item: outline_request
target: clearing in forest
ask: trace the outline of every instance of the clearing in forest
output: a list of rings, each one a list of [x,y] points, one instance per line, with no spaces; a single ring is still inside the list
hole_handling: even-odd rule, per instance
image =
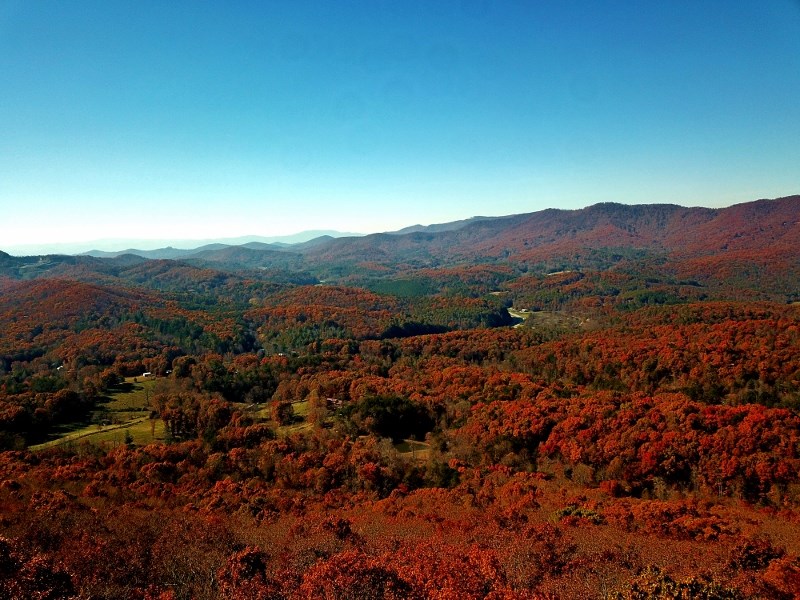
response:
[[[129,442],[137,444],[146,444],[163,441],[165,437],[165,429],[161,419],[150,420],[150,400],[155,382],[155,378],[126,378],[124,382],[115,387],[95,408],[84,421],[66,424],[56,429],[51,439],[43,443],[31,446],[31,451],[78,442],[104,443],[114,445]]]

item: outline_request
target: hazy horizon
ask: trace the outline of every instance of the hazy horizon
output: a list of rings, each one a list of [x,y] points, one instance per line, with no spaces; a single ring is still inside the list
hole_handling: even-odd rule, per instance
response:
[[[272,3],[264,5],[174,3],[153,5],[86,0],[66,4],[11,2],[0,6],[0,243],[1,249],[94,240],[203,240],[315,230],[377,232],[470,218],[525,213],[550,208],[576,209],[602,202],[720,207],[798,193],[800,183],[800,3],[787,0],[742,4],[724,2],[647,4],[633,2],[549,4],[471,0],[455,2]]]
[[[290,234],[273,236],[247,235],[243,236],[193,239],[189,238],[146,238],[100,239],[80,241],[28,244],[4,247],[0,247],[0,251],[16,256],[26,256],[59,253],[71,255],[83,254],[92,251],[114,253],[126,250],[137,250],[148,251],[169,248],[190,250],[204,245],[216,243],[238,245],[254,242],[271,243],[301,243],[327,234],[334,237],[361,236],[365,234],[352,232],[342,232],[331,230],[307,230]]]
[[[129,250],[149,251],[170,248],[184,250],[191,250],[205,245],[214,244],[243,245],[251,242],[292,244],[306,242],[321,236],[344,237],[360,237],[380,233],[392,233],[419,226],[429,226],[486,218],[502,217],[514,215],[474,215],[437,223],[413,223],[391,230],[360,232],[350,232],[334,230],[305,230],[287,234],[268,236],[261,235],[223,236],[208,238],[114,238],[60,242],[53,242],[0,246],[0,250],[14,256],[27,256],[53,254],[79,255],[95,251],[113,253]],[[674,204],[690,208],[727,208],[740,202],[714,207],[690,206],[675,201]],[[765,200],[773,200],[783,197],[793,196],[798,194],[788,194],[772,198],[754,198],[743,203]],[[594,205],[588,205],[569,210],[581,210]]]

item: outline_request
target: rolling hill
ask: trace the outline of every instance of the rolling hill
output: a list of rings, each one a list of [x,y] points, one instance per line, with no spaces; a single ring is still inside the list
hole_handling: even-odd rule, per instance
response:
[[[549,209],[532,213],[474,221],[454,229],[415,231],[401,235],[377,234],[356,238],[336,238],[306,251],[309,260],[348,261],[436,260],[446,262],[480,262],[500,260],[535,261],[550,256],[569,256],[576,253],[605,248],[626,248],[679,257],[703,256],[731,250],[755,252],[771,251],[777,247],[794,252],[800,239],[800,195],[773,200],[762,200],[721,209],[687,208],[676,205],[628,205],[604,203],[577,210]]]
[[[759,200],[720,209],[683,207],[675,204],[630,205],[604,203],[577,210],[552,209],[504,217],[480,218],[357,237],[321,237],[291,245],[257,242],[235,245],[215,243],[188,250],[166,249],[107,254],[103,257],[50,255],[41,257],[16,257],[0,254],[0,274],[16,279],[30,279],[42,276],[66,276],[101,282],[110,277],[128,278],[140,260],[159,259],[184,271],[186,266],[221,271],[260,271],[262,277],[279,272],[284,281],[288,273],[302,274],[304,280],[347,281],[370,287],[370,281],[423,276],[434,281],[439,273],[482,265],[494,268],[511,269],[511,273],[547,273],[566,270],[617,271],[678,281],[693,281],[704,286],[758,290],[758,297],[783,301],[797,299],[796,281],[800,280],[800,195],[770,200]]]

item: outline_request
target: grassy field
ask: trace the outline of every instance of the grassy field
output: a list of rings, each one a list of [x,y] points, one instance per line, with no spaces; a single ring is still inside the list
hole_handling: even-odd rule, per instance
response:
[[[588,319],[585,323],[578,317],[560,312],[550,311],[530,311],[523,309],[509,308],[508,311],[511,316],[516,319],[522,319],[513,327],[521,327],[523,326],[538,329],[556,331],[565,331],[576,330],[583,326],[588,326]]]
[[[135,444],[146,444],[164,441],[165,433],[163,422],[159,419],[150,420],[150,399],[156,379],[128,378],[107,396],[107,400],[98,404],[96,410],[92,411],[87,422],[68,424],[57,430],[53,438],[43,443],[29,447],[32,451],[71,443],[87,442],[112,445],[124,442],[129,435]]]
[[[292,404],[296,421],[290,425],[276,427],[277,434],[280,436],[285,436],[293,433],[310,429],[311,425],[308,421],[309,404],[308,401],[300,401]]]
[[[114,445],[125,443],[127,438],[132,438],[132,443],[139,445],[164,442],[166,433],[163,421],[158,418],[150,421],[150,401],[156,381],[155,379],[128,378],[100,403],[86,421],[67,424],[57,429],[50,440],[40,444],[30,446],[30,450],[39,450],[52,447],[87,442],[95,444]],[[278,436],[284,437],[297,432],[308,430],[313,426],[308,422],[309,404],[306,400],[292,404],[295,417],[294,422],[288,425],[278,425],[271,420],[271,410],[269,405],[249,405],[238,403],[233,404],[240,410],[249,411],[257,421],[266,423],[273,427]]]
[[[291,403],[294,413],[294,422],[288,425],[278,425],[272,418],[272,409],[270,403],[258,404],[233,403],[233,406],[240,411],[247,412],[255,421],[269,425],[276,433],[279,437],[284,437],[294,433],[311,429],[312,425],[308,422],[309,402],[305,400]]]
[[[520,319],[522,320],[513,327],[521,327],[524,323],[529,317],[530,313],[526,310],[524,312],[513,308],[509,308],[508,311],[509,315],[515,319]]]
[[[426,442],[407,440],[406,440],[394,445],[394,447],[398,453],[406,455],[421,461],[424,461],[428,459],[430,454],[430,445]]]
[[[164,442],[166,437],[165,425],[160,418],[150,419],[150,401],[156,381],[155,379],[128,378],[99,403],[87,421],[67,424],[56,430],[51,439],[43,443],[31,446],[30,450],[39,450],[59,446],[69,446],[87,443],[114,446],[130,442],[137,445]],[[308,421],[309,401],[293,402],[294,422],[288,425],[279,425],[272,420],[270,405],[250,405],[235,403],[236,408],[251,413],[255,420],[269,424],[280,438],[311,429],[313,425]],[[405,440],[394,446],[398,453],[417,460],[426,461],[431,450],[426,442]]]

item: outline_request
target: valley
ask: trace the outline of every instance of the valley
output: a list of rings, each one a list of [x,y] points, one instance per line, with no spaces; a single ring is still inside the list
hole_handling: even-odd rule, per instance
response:
[[[795,196],[717,209],[611,204],[466,221],[358,237],[324,238],[276,247],[217,245],[171,258],[134,255],[19,257],[0,252],[0,588],[5,597],[129,599],[608,598],[796,598],[800,590],[800,199]]]

